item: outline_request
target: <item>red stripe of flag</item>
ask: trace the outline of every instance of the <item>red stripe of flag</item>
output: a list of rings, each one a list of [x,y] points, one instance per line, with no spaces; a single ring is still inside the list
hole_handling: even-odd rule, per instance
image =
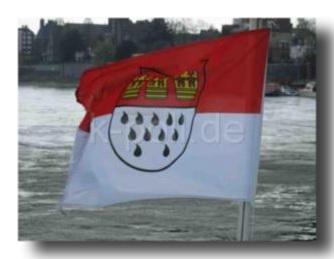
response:
[[[82,76],[81,81],[76,93],[77,99],[86,109],[87,114],[79,127],[84,130],[88,130],[90,120],[95,117],[112,113],[116,105],[170,106],[196,106],[196,113],[260,113],[262,104],[265,68],[270,31],[266,28],[227,36],[216,39],[189,44],[150,53],[86,71]],[[168,77],[168,99],[152,100],[145,98],[144,94],[140,91],[140,98],[135,100],[125,100],[121,98],[125,90],[132,80],[143,72],[143,67],[152,69],[153,76],[156,71]],[[169,89],[175,86],[173,79],[184,71],[199,71],[199,83],[201,88],[196,95],[195,99],[190,101],[182,100],[170,95],[174,90]]]

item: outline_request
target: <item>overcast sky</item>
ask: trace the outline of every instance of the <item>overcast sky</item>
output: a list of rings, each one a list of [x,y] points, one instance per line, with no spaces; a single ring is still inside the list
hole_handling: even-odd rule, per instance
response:
[[[215,27],[216,29],[221,30],[221,26],[224,24],[231,24],[233,19],[234,18],[190,18],[195,21],[197,20],[201,20]],[[21,25],[26,25],[32,30],[36,33],[38,31],[39,27],[39,22],[40,18],[20,18],[19,21],[19,27],[23,26]],[[63,18],[64,22],[66,23],[68,22],[83,23],[83,22],[85,18]],[[107,24],[107,22],[108,18],[91,18],[94,24]],[[140,20],[149,19],[151,18],[129,18],[133,21]],[[43,17],[46,21],[49,19],[57,19],[57,17]]]

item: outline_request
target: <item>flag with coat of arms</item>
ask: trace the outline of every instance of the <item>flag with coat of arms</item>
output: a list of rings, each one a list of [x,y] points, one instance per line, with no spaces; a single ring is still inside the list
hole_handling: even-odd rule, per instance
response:
[[[262,108],[267,52],[270,32],[265,28],[221,37],[217,39],[193,43],[150,53],[88,70],[82,76],[76,95],[77,101],[84,106],[86,113],[77,130],[66,186],[61,204],[62,208],[96,208],[123,202],[147,199],[174,198],[207,198],[250,201],[254,199],[256,189],[262,119]]]

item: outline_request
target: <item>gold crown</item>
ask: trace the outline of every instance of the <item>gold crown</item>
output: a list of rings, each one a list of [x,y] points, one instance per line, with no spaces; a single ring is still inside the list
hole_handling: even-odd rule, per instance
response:
[[[147,75],[143,75],[135,78],[127,87],[123,95],[123,98],[126,99],[130,99],[137,98],[139,94],[141,88],[145,82],[147,79],[148,81],[148,77]]]
[[[168,78],[166,77],[164,78],[155,78],[151,81],[148,84],[146,90],[146,97],[150,99],[162,99],[167,98],[168,80]]]
[[[190,72],[186,71],[177,77],[174,78],[176,90],[177,99],[184,100],[190,100],[194,99],[198,88],[198,75],[197,71]]]
[[[190,71],[186,71],[181,74],[173,78],[164,77],[160,77],[152,78],[147,75],[137,76],[127,87],[123,95],[123,99],[134,99],[138,98],[140,92],[143,86],[147,83],[145,93],[145,97],[149,99],[166,99],[168,96],[168,80],[174,80],[175,86],[176,95],[177,99],[182,100],[192,100],[195,98],[198,88],[198,72],[196,71],[188,72]]]

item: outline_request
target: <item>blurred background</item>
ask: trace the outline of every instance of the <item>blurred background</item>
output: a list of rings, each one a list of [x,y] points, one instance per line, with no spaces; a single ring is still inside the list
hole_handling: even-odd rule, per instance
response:
[[[19,67],[19,82],[44,81],[77,82],[82,72],[90,67],[105,64],[155,50],[166,48],[178,45],[197,41],[211,39],[230,34],[257,28],[270,28],[272,32],[268,59],[267,78],[267,94],[291,94],[291,88],[298,90],[305,88],[307,83],[312,81],[311,91],[315,92],[316,58],[316,30],[315,19],[265,18],[203,19],[179,18],[180,19],[156,18],[139,20],[127,18],[104,18],[94,19],[100,23],[93,23],[93,19],[87,18],[80,20],[67,18],[65,23],[64,18],[48,19],[43,18],[39,19],[23,19],[19,22],[18,35]]]

